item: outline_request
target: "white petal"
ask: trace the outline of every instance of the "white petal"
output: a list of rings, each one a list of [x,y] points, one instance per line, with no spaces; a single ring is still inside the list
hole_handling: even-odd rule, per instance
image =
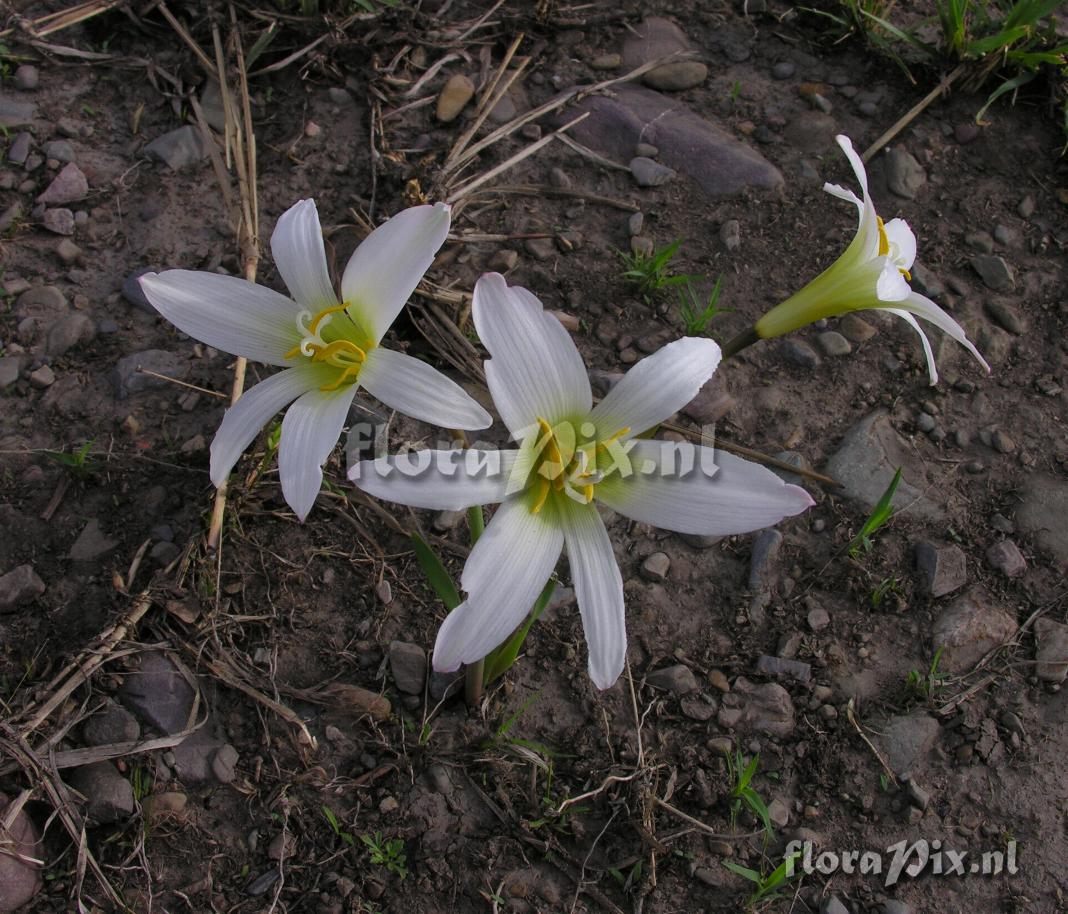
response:
[[[692,470],[684,474],[677,471],[675,442],[654,440],[639,440],[629,454],[635,472],[626,479],[615,473],[596,487],[596,497],[610,508],[634,520],[677,532],[701,535],[732,535],[762,528],[803,511],[815,503],[803,488],[785,483],[769,469],[719,450],[695,446],[696,454]]]
[[[267,364],[288,365],[283,355],[297,344],[299,337],[296,321],[300,309],[297,304],[279,293],[239,278],[198,271],[170,270],[161,274],[149,273],[139,278],[140,285],[150,303],[169,321],[186,334],[206,344],[229,353]]]
[[[491,415],[457,384],[427,363],[397,351],[376,347],[370,351],[359,376],[361,386],[389,407],[411,417],[446,428],[471,430],[486,428],[492,424]]]
[[[859,212],[862,216],[864,209],[864,203],[853,191],[843,188],[839,185],[830,183],[825,183],[823,187],[824,191],[838,198],[851,203],[857,206]]]
[[[567,503],[559,511],[571,573],[589,652],[588,668],[591,679],[598,688],[603,690],[612,686],[623,671],[627,645],[624,608],[623,582],[610,539],[600,516],[594,506]]]
[[[248,390],[227,410],[211,445],[210,476],[216,486],[222,485],[239,457],[260,431],[278,411],[308,391],[328,382],[324,377],[323,366],[301,365],[275,374]]]
[[[486,273],[476,283],[473,300],[473,319],[478,336],[492,357],[485,364],[488,385],[495,404],[505,424],[514,435],[543,419],[551,425],[585,416],[593,403],[586,369],[571,337],[555,317],[545,312],[539,300],[525,288],[509,286],[499,273]]]
[[[634,365],[589,415],[603,438],[612,435],[626,427],[630,432],[622,438],[635,436],[663,422],[693,399],[718,366],[721,356],[720,346],[710,339],[687,337],[672,342]]]
[[[278,271],[294,299],[314,314],[337,303],[337,297],[330,281],[321,228],[314,199],[300,200],[279,218],[271,238],[271,252]]]
[[[350,469],[349,477],[360,490],[380,499],[419,508],[458,511],[474,506],[502,502],[509,493],[509,478],[519,451],[485,451],[469,449],[465,450],[428,450],[361,461]]]
[[[438,632],[433,655],[434,669],[449,672],[463,664],[477,662],[506,640],[525,618],[554,569],[563,545],[563,534],[547,509],[535,516],[521,499],[513,499],[502,504],[473,548],[464,569],[461,582],[468,599],[449,614]]]
[[[868,184],[865,166],[862,159],[856,152],[849,137],[842,135],[837,135],[836,141],[845,154],[851,165],[859,183],[862,189],[864,198],[867,199],[868,195]]]
[[[962,327],[937,305],[929,299],[915,292],[911,292],[905,300],[897,304],[896,307],[907,311],[932,323],[966,348],[988,373],[992,370],[973,344],[968,339]]]
[[[876,297],[883,302],[901,302],[909,296],[911,289],[895,263],[888,257],[884,257],[881,271],[876,282]]]
[[[372,335],[376,344],[384,336],[432,263],[437,252],[447,237],[451,219],[449,206],[440,203],[409,208],[402,211],[374,230],[357,248],[346,267],[341,283],[344,300],[355,320]]]
[[[917,244],[915,235],[905,220],[896,218],[884,224],[884,229],[895,263],[899,268],[907,271],[911,269],[915,261],[917,250]]]
[[[311,390],[296,400],[286,413],[282,424],[278,461],[281,486],[286,501],[300,520],[304,520],[310,511],[320,490],[323,476],[322,467],[337,442],[357,388],[354,383],[335,391]]]
[[[898,317],[910,324],[920,337],[928,367],[930,386],[935,386],[938,381],[938,372],[932,348],[928,338],[916,319],[907,311],[894,308],[881,309]]]

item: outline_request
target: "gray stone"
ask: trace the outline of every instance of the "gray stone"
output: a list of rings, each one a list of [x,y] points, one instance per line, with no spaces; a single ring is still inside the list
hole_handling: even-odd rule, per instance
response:
[[[994,239],[990,234],[984,230],[977,230],[966,233],[964,239],[966,245],[982,254],[992,254],[994,247]]]
[[[886,158],[887,186],[891,192],[905,199],[914,199],[919,191],[927,182],[926,172],[917,160],[905,149],[899,146],[895,146],[888,151]]]
[[[30,564],[24,564],[3,575],[0,579],[0,613],[9,612],[24,604],[31,602],[44,593],[46,588],[44,583]]]
[[[914,914],[914,909],[910,904],[896,899],[888,899],[882,903],[880,914]]]
[[[740,248],[741,243],[740,230],[740,222],[735,219],[728,219],[721,225],[719,235],[721,242],[728,251],[734,251]]]
[[[923,590],[927,594],[936,598],[950,594],[967,584],[967,570],[965,553],[957,546],[950,544],[940,544],[927,541],[920,541],[915,544],[915,552],[916,564],[922,575]]]
[[[140,278],[146,274],[156,272],[152,267],[145,267],[137,270],[128,276],[123,282],[121,290],[123,296],[129,303],[150,314],[157,315],[157,311],[148,300],[139,282]]]
[[[725,374],[716,372],[710,380],[703,385],[696,397],[680,410],[682,414],[701,425],[713,425],[722,419],[731,409],[735,403],[735,399],[724,389],[724,382]]]
[[[1003,540],[990,546],[986,552],[986,558],[990,565],[1007,577],[1012,578],[1016,577],[1023,573],[1027,567],[1026,560],[1015,543],[1010,540]]]
[[[70,265],[75,263],[81,259],[83,253],[80,247],[75,244],[65,237],[56,247],[56,253],[61,262],[66,265]]]
[[[199,128],[191,125],[186,125],[158,137],[145,147],[145,152],[164,163],[172,170],[178,170],[205,160],[210,156],[210,144]]]
[[[141,663],[140,669],[127,673],[117,695],[119,701],[141,719],[165,735],[173,735],[185,729],[193,703],[194,693],[189,683],[170,659],[162,652],[154,651],[140,655]]]
[[[0,391],[17,381],[20,375],[21,369],[21,359],[17,356],[8,356],[0,357]]]
[[[435,703],[458,694],[463,691],[464,679],[464,674],[462,670],[458,670],[448,673],[439,672],[435,670],[431,672],[428,687],[430,697]]]
[[[37,88],[39,83],[39,72],[37,67],[31,64],[24,63],[19,65],[16,69],[13,77],[15,85],[18,89],[25,91],[31,91]]]
[[[28,379],[33,386],[39,389],[44,389],[51,386],[55,382],[56,378],[55,374],[52,368],[47,364],[39,367],[29,374]]]
[[[9,148],[7,157],[10,162],[17,165],[23,165],[26,161],[30,152],[32,141],[32,135],[27,132],[20,132],[12,142]]]
[[[772,73],[773,78],[777,80],[785,80],[791,78],[796,73],[796,65],[791,61],[780,61],[773,66]]]
[[[988,300],[985,304],[986,311],[997,324],[1007,331],[1015,335],[1021,335],[1029,331],[1028,323],[1021,313],[1010,304],[996,300]]]
[[[624,43],[621,61],[629,70],[674,53],[682,55],[690,53],[693,46],[679,27],[669,20],[659,17],[650,17],[640,22]],[[706,65],[697,61],[684,59],[671,61],[649,71],[642,76],[643,83],[655,89],[679,91],[700,85],[707,77],[708,69]]]
[[[914,289],[922,294],[934,299],[940,298],[944,294],[945,289],[940,279],[917,259],[913,265],[911,272],[912,280],[911,284]]]
[[[851,344],[842,334],[835,331],[823,331],[817,337],[817,341],[824,354],[831,357],[838,357],[850,354],[852,350]]]
[[[395,640],[389,644],[389,663],[392,676],[399,691],[412,695],[422,695],[427,672],[427,660],[425,652],[420,646],[412,643]]]
[[[774,189],[782,186],[783,178],[779,171],[754,150],[696,114],[680,102],[648,89],[627,84],[617,87],[612,96],[592,96],[578,103],[574,113],[590,112],[590,116],[573,128],[570,133],[577,141],[617,160],[629,161],[637,144],[647,142],[655,145],[664,164],[691,177],[711,196],[734,196],[748,187]],[[568,112],[567,121],[575,116]]]
[[[239,753],[231,744],[226,743],[215,751],[211,761],[212,773],[216,780],[223,784],[230,784],[235,780],[236,776],[235,766],[239,760]]]
[[[1036,208],[1035,200],[1031,195],[1027,195],[1018,203],[1017,210],[1019,216],[1024,219],[1029,219],[1034,215]]]
[[[699,686],[695,676],[689,668],[681,663],[652,672],[646,675],[645,681],[647,685],[678,695],[688,694],[697,690]]]
[[[63,292],[55,286],[46,285],[29,289],[21,294],[17,301],[17,314],[22,315],[32,310],[42,309],[51,312],[53,317],[67,310],[67,301]]]
[[[204,785],[214,783],[217,779],[214,762],[218,753],[225,745],[225,741],[216,734],[214,722],[210,718],[205,724],[187,737],[172,750],[174,772],[185,785]],[[219,773],[225,774],[225,767],[219,767]]]
[[[437,119],[443,123],[448,123],[456,119],[474,95],[475,91],[475,86],[471,79],[463,74],[455,74],[446,83],[438,97],[436,111]]]
[[[932,652],[941,649],[938,668],[951,674],[960,674],[970,671],[988,652],[1009,640],[1018,629],[1017,621],[1010,613],[993,603],[991,595],[978,584],[960,596],[944,609],[935,622],[932,633]]]
[[[53,159],[65,164],[70,163],[75,161],[76,155],[73,145],[69,140],[52,140],[43,145],[42,150],[47,159]]]
[[[811,346],[802,340],[787,338],[780,341],[779,351],[787,362],[803,369],[813,370],[818,367],[821,361],[819,356]]]
[[[46,341],[46,351],[50,356],[59,357],[75,347],[91,341],[95,335],[95,328],[91,319],[85,314],[81,312],[73,312],[59,318],[49,329]]]
[[[99,520],[94,518],[89,520],[70,549],[69,556],[75,562],[92,562],[106,554],[118,545],[118,540],[109,539],[101,529]]]
[[[670,558],[664,552],[655,552],[648,556],[641,565],[641,573],[644,578],[651,581],[662,581],[666,579],[670,568]]]
[[[1037,474],[1030,477],[1025,484],[1022,503],[1017,510],[1015,520],[1020,531],[1033,536],[1035,544],[1063,570],[1068,569],[1068,482]]]
[[[789,737],[795,729],[795,715],[793,703],[788,692],[778,683],[766,683],[755,685],[743,677],[735,679],[733,690],[722,698],[723,706],[717,719],[722,726],[744,730],[760,732],[781,738]]]
[[[879,739],[890,767],[898,777],[907,774],[924,761],[939,737],[940,729],[938,721],[930,715],[925,713],[896,716],[889,720]]]
[[[1010,265],[1001,256],[986,254],[974,256],[971,260],[971,265],[989,289],[1000,292],[1009,292],[1015,290],[1015,274]]]
[[[817,605],[811,608],[807,616],[807,622],[810,629],[814,632],[818,632],[823,630],[829,626],[831,620],[828,611],[822,606]]]
[[[168,377],[183,380],[188,376],[190,369],[187,359],[174,353],[164,350],[148,350],[127,356],[119,360],[112,374],[112,379],[119,399],[124,399],[129,396],[146,390],[163,388],[169,386],[169,382],[142,372],[138,369],[143,368]]]
[[[676,176],[676,172],[672,169],[659,163],[652,159],[638,156],[630,160],[629,167],[638,185],[642,187],[656,187],[668,182]]]
[[[877,504],[888,487],[897,468],[903,468],[903,475],[892,502],[893,508],[910,516],[937,521],[944,519],[943,508],[924,497],[922,492],[909,482],[910,477],[923,479],[919,469],[913,470],[914,460],[909,447],[891,426],[887,413],[876,411],[856,424],[846,435],[838,449],[829,460],[825,471],[843,485],[837,492],[870,510]]]
[[[80,201],[88,195],[89,189],[87,178],[77,165],[72,162],[67,164],[55,177],[44,192],[37,197],[37,202],[50,205],[63,204]]]
[[[83,740],[87,746],[101,746],[134,741],[140,737],[140,727],[135,717],[127,710],[120,705],[110,701],[88,719],[83,728]]]
[[[1036,663],[1035,672],[1038,678],[1044,681],[1057,683],[1064,682],[1068,674],[1068,626],[1045,617],[1039,617],[1034,624],[1036,647]]]
[[[609,53],[596,56],[589,61],[590,67],[595,70],[602,71],[613,70],[618,69],[622,61],[621,55],[617,53]]]
[[[0,912],[12,912],[21,909],[30,902],[42,887],[41,866],[25,861],[47,859],[36,827],[23,808],[14,817],[10,827],[5,834],[4,852],[0,854]],[[6,817],[10,800],[6,795],[0,792],[0,821]]]
[[[18,100],[9,95],[0,92],[0,126],[7,128],[12,128],[31,124],[36,114],[36,104],[30,101]]]
[[[835,144],[835,136],[838,132],[838,127],[833,117],[821,111],[810,110],[802,112],[788,124],[784,131],[784,138],[790,146],[802,152],[811,153],[820,153],[830,150]]]
[[[756,670],[760,675],[773,677],[777,679],[791,679],[801,682],[808,682],[811,677],[811,665],[805,662],[768,655],[763,655],[757,659]]]
[[[5,232],[22,216],[22,206],[20,201],[16,200],[0,213],[0,233]]]
[[[864,343],[876,335],[877,331],[875,327],[855,313],[849,313],[842,317],[838,325],[841,332],[849,341],[855,344]]]
[[[218,81],[208,78],[201,92],[200,104],[205,120],[211,128],[220,134],[224,132],[226,119],[222,95]],[[344,89],[335,91],[340,91],[351,104],[351,97]],[[328,93],[332,101],[337,101],[334,96],[335,89],[331,88]]]
[[[60,235],[69,236],[75,233],[75,220],[72,211],[66,208],[51,208],[46,210],[42,218],[42,226],[47,230]]]
[[[150,551],[149,556],[155,564],[161,567],[165,567],[181,555],[182,550],[176,543],[164,541],[155,544]]]
[[[532,238],[524,240],[524,248],[535,260],[542,261],[547,261],[552,259],[557,256],[557,250],[552,240],[548,238]]]
[[[681,61],[665,64],[650,71],[644,75],[643,80],[647,85],[655,89],[667,91],[680,91],[695,87],[703,83],[708,76],[708,67],[704,63],[694,60]]]
[[[135,807],[135,800],[131,783],[120,774],[111,762],[102,761],[74,769],[64,778],[87,799],[86,815],[90,825],[111,824],[125,820],[133,814]]]

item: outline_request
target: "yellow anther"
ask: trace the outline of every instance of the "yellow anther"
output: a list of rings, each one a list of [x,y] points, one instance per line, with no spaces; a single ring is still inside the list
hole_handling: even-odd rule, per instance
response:
[[[594,485],[588,483],[584,488],[584,495],[587,503],[592,503],[594,499]]]
[[[308,326],[308,332],[312,334],[316,334],[320,323],[329,315],[335,314],[344,311],[346,307],[345,303],[323,309],[314,316]]]
[[[878,256],[887,256],[890,252],[890,246],[888,237],[885,230],[884,223],[881,217],[876,216],[877,225],[879,236],[879,241]]]
[[[911,273],[907,270],[901,269],[900,271],[901,273],[907,281],[911,282]]]
[[[537,498],[531,510],[532,514],[538,514],[542,509],[548,497],[551,487],[549,481],[542,478],[539,482],[539,489]]]
[[[301,354],[301,348],[302,344],[299,343],[286,353],[284,354],[283,358],[286,359],[294,358]]]
[[[347,366],[332,384],[320,386],[320,390],[326,392],[337,390],[347,381],[349,377],[358,375],[361,366],[357,364]]]
[[[313,346],[314,350],[313,361],[325,361],[333,365],[346,368],[353,363],[350,359],[344,359],[343,356],[355,356],[357,362],[362,363],[366,358],[366,352],[348,340],[337,340],[322,347]]]

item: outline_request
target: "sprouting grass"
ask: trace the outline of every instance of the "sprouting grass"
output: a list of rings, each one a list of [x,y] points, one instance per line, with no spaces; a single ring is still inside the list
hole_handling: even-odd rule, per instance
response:
[[[747,761],[739,749],[734,754],[727,754],[728,774],[732,782],[730,794],[731,808],[731,822],[732,828],[736,826],[738,817],[743,805],[749,808],[762,823],[768,836],[773,832],[769,811],[762,798],[750,784],[759,766],[759,753]]]
[[[355,845],[355,838],[348,832],[343,830],[340,823],[332,809],[324,804],[321,808],[324,815],[327,821],[335,835],[350,847]]]
[[[906,677],[905,686],[908,696],[928,700],[934,696],[948,677],[945,673],[939,670],[939,666],[943,648],[939,647],[934,654],[931,664],[925,674],[915,669],[910,670]]]
[[[639,251],[630,253],[617,252],[624,264],[625,268],[621,275],[647,301],[670,288],[686,285],[699,277],[674,273],[671,262],[677,254],[682,244],[682,239],[677,239],[673,242],[655,250],[650,255]]]
[[[889,521],[893,515],[892,501],[901,479],[901,470],[899,467],[889,485],[874,508],[860,531],[849,544],[848,551],[851,558],[859,558],[861,554],[870,552],[874,546],[871,537]]]
[[[361,836],[360,840],[369,850],[370,862],[375,865],[383,866],[390,872],[396,875],[402,880],[406,878],[408,871],[406,863],[405,844],[402,838],[384,839],[380,831],[376,831],[373,835],[367,834]]]
[[[99,472],[99,464],[89,458],[89,450],[96,439],[91,439],[73,452],[45,450],[44,454],[67,469],[76,478],[83,481]]]
[[[835,23],[838,41],[852,33],[861,33],[874,48],[896,62],[914,80],[898,51],[909,47],[912,58],[940,67],[950,64],[964,67],[961,85],[967,91],[975,91],[991,77],[1001,79],[974,117],[979,124],[993,103],[1005,95],[1014,98],[1020,89],[1042,75],[1047,75],[1054,107],[1060,111],[1062,129],[1068,139],[1068,42],[1056,32],[1054,17],[1063,7],[1063,0],[936,0],[934,15],[910,27],[898,27],[889,20],[895,5],[887,0],[840,0],[840,12],[803,8]],[[928,25],[936,26],[937,40],[933,42],[919,38]]]
[[[901,592],[899,581],[893,577],[882,580],[873,590],[870,600],[871,604],[874,609],[879,609],[890,594]]]
[[[679,313],[683,321],[687,336],[699,336],[706,335],[710,323],[717,315],[733,310],[719,307],[718,302],[721,294],[723,277],[721,273],[717,278],[707,299],[703,300],[699,291],[692,282],[687,282],[678,289]]]
[[[754,890],[746,902],[751,908],[760,902],[774,900],[780,897],[780,889],[795,875],[794,864],[802,852],[798,851],[784,859],[776,869],[766,876],[754,870],[731,861],[723,861],[723,865],[733,872],[751,882],[754,886]]]

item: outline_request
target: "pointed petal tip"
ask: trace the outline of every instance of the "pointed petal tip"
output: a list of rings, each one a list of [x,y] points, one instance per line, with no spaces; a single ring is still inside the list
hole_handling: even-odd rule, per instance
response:
[[[800,506],[789,516],[793,516],[813,507],[816,503],[809,492],[802,487],[797,485],[787,484],[785,488],[789,490],[791,494],[797,498]]]

